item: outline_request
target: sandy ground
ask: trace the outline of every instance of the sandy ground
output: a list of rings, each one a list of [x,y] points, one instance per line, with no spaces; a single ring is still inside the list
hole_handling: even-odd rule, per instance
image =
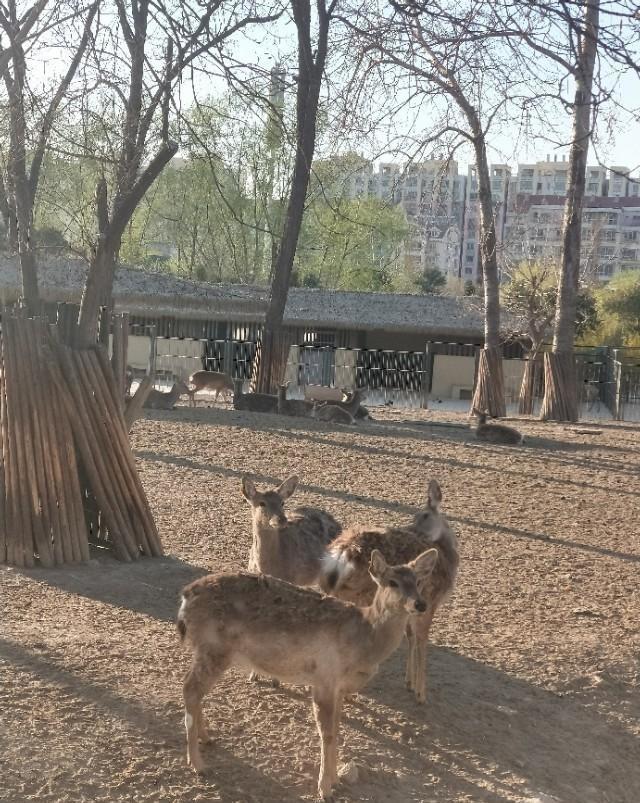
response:
[[[313,799],[317,772],[317,738],[306,690],[257,685],[230,671],[206,702],[216,741],[203,752],[211,770],[200,778],[185,765],[180,686],[190,657],[179,645],[173,624],[181,585],[204,571],[245,566],[250,538],[249,511],[239,492],[240,476],[249,471],[258,482],[271,483],[295,472],[302,478],[296,501],[324,506],[344,521],[403,522],[422,500],[430,476],[442,482],[446,508],[460,537],[462,560],[456,595],[437,617],[428,664],[429,701],[419,708],[403,685],[404,645],[361,695],[345,705],[340,758],[357,763],[359,781],[339,787],[338,801],[440,802],[639,803],[640,659],[638,570],[640,561],[640,430],[630,425],[599,423],[572,428],[521,422],[529,443],[513,449],[477,444],[467,430],[429,424],[463,419],[455,414],[385,411],[381,422],[354,429],[222,409],[181,409],[137,423],[132,437],[140,469],[168,556],[125,566],[98,555],[88,567],[24,572],[0,568],[0,799],[5,803],[28,801],[211,801],[283,803]]]

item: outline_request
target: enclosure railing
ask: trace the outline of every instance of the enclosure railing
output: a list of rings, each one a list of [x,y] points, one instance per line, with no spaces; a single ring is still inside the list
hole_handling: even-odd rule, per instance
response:
[[[299,398],[309,393],[309,387],[318,385],[346,390],[363,389],[371,406],[386,405],[417,409],[427,407],[434,388],[443,385],[442,371],[450,371],[449,381],[457,390],[460,403],[467,399],[475,380],[475,366],[480,345],[465,343],[427,342],[424,351],[374,349],[352,349],[332,346],[296,345],[291,348],[285,378],[289,385],[289,396]],[[576,347],[576,363],[583,414],[611,415],[616,420],[640,420],[640,348]],[[170,384],[176,377],[185,380],[196,370],[218,371],[249,381],[256,352],[256,342],[252,340],[169,338],[157,337],[156,342],[156,376]],[[510,344],[505,350],[505,357],[510,366],[508,402],[514,405],[517,401],[522,369],[517,367],[528,358],[521,349]],[[144,369],[148,362],[148,339],[143,331],[132,327],[129,347],[133,368]],[[538,406],[544,393],[542,352],[537,359],[540,370],[536,372],[534,399]],[[457,361],[442,362],[441,357],[466,358],[466,365],[458,367]],[[455,371],[464,367],[464,375],[456,379]]]

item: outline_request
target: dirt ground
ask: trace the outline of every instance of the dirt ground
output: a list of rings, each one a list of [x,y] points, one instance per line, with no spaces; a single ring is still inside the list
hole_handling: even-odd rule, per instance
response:
[[[136,456],[168,557],[124,566],[98,554],[89,566],[24,572],[0,567],[0,799],[5,803],[71,801],[210,801],[284,803],[313,799],[317,774],[318,742],[306,690],[251,684],[246,677],[230,671],[206,700],[215,741],[203,751],[211,771],[199,778],[186,765],[180,689],[190,656],[178,643],[174,622],[180,587],[201,572],[245,567],[250,539],[249,510],[239,491],[240,477],[247,471],[260,483],[274,483],[295,472],[302,480],[293,502],[321,505],[346,522],[404,522],[424,498],[428,479],[435,476],[443,487],[445,507],[461,539],[461,565],[456,593],[437,616],[428,661],[429,702],[419,708],[403,686],[404,644],[363,692],[344,706],[340,760],[356,762],[359,781],[338,788],[338,801],[422,802],[639,803],[640,657],[638,571],[640,567],[640,428],[603,423],[568,427],[522,421],[528,443],[512,449],[476,443],[467,429],[436,426],[456,414],[385,411],[381,421],[354,429],[227,409],[180,409],[138,423],[132,435]]]

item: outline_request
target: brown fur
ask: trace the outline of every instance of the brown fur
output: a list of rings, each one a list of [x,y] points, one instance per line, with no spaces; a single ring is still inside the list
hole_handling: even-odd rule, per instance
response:
[[[187,736],[187,760],[198,772],[204,769],[198,739],[206,741],[207,733],[202,710],[202,698],[230,666],[263,672],[286,682],[311,686],[314,714],[321,739],[321,757],[318,787],[321,797],[328,798],[337,781],[337,742],[343,696],[362,688],[384,660],[396,650],[411,614],[423,610],[426,605],[417,588],[432,571],[437,553],[431,548],[409,565],[390,567],[379,552],[372,552],[369,569],[377,589],[371,607],[361,608],[308,589],[302,589],[271,577],[241,573],[230,575],[210,575],[185,587],[177,627],[193,646],[193,661],[184,683],[185,721]]]
[[[474,411],[474,413],[477,417],[477,423],[475,433],[478,440],[505,445],[519,445],[524,443],[524,437],[518,430],[509,426],[495,422],[487,423],[487,414]]]
[[[292,399],[289,400],[286,398],[288,383],[279,386],[277,400],[277,410],[279,414],[283,415],[303,417],[307,417],[311,416],[314,406],[312,402],[306,400]]]
[[[234,389],[233,380],[226,374],[219,372],[201,370],[193,373],[189,378],[189,382],[191,386],[189,390],[190,405],[194,407],[196,406],[195,394],[203,390],[215,390],[214,404],[217,402],[219,393],[233,393]]]
[[[143,406],[145,409],[166,410],[172,410],[179,398],[183,395],[189,394],[189,388],[183,382],[179,381],[174,383],[170,391],[165,392],[152,388]]]
[[[233,405],[235,409],[267,413],[276,413],[278,400],[277,396],[263,393],[251,393],[245,394],[242,392],[243,380],[237,379],[234,383],[234,390]]]
[[[438,551],[438,560],[434,569],[420,590],[428,603],[427,611],[412,622],[408,631],[409,653],[406,678],[408,687],[414,691],[419,702],[426,700],[426,648],[433,618],[438,608],[454,587],[459,561],[456,537],[445,516],[439,509],[442,496],[438,483],[431,480],[426,507],[417,514],[408,526],[383,529],[355,527],[345,529],[332,543],[320,577],[320,585],[322,589],[341,598],[361,605],[370,602],[376,590],[366,569],[372,551],[379,550],[390,564],[406,563],[431,546]]]
[[[294,493],[299,479],[293,475],[275,489],[259,492],[251,480],[245,477],[242,482],[242,492],[251,507],[253,540],[248,565],[249,571],[268,574],[301,586],[310,586],[317,583],[323,557],[327,546],[341,530],[339,522],[328,512],[308,506],[297,508],[285,515],[285,502]]]

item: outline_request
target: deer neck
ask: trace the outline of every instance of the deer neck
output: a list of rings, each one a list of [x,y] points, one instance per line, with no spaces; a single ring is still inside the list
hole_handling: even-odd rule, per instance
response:
[[[404,635],[409,614],[403,609],[393,609],[386,607],[381,599],[380,593],[376,593],[372,605],[364,610],[364,617],[371,627],[371,642],[368,648],[368,655],[377,663],[383,661],[397,649]]]
[[[280,528],[267,525],[261,525],[254,522],[253,527],[253,539],[252,550],[254,559],[262,572],[271,573],[279,563],[280,553]]]

